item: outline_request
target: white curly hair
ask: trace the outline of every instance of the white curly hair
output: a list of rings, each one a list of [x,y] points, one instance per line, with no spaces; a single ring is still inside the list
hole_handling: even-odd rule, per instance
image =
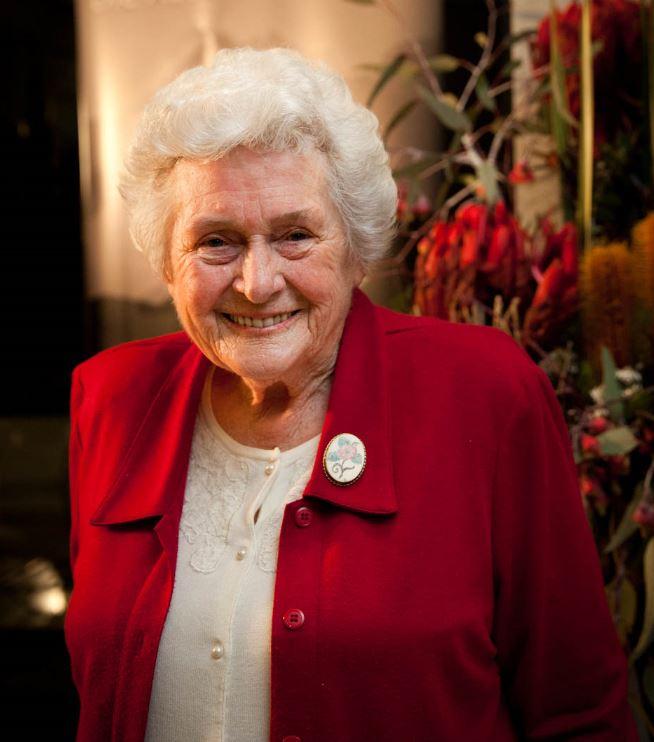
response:
[[[365,268],[386,255],[395,231],[397,191],[374,113],[354,101],[344,79],[322,63],[311,62],[294,50],[279,48],[261,50],[238,48],[218,51],[211,65],[190,68],[157,92],[143,112],[126,159],[119,188],[128,208],[130,233],[137,248],[145,254],[158,276],[167,276],[169,235],[174,215],[168,179],[178,159],[209,161],[218,159],[240,145],[259,151],[304,150],[310,146],[325,154],[327,164],[326,173],[330,194],[343,222],[349,247],[360,259]]]

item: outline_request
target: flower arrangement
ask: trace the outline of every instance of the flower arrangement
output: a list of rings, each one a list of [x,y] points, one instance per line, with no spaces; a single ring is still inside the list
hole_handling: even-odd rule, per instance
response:
[[[438,152],[389,147],[399,188],[397,249],[380,270],[402,276],[407,287],[391,304],[396,308],[455,321],[495,325],[513,336],[548,373],[568,421],[582,498],[602,563],[609,604],[633,674],[632,703],[641,726],[654,736],[654,354],[654,0],[573,0],[557,6],[529,33],[498,38],[499,11],[493,0],[487,0],[488,28],[475,36],[480,52],[475,60],[427,54],[417,40],[409,38],[405,49],[380,69],[368,103],[372,106],[392,78],[403,78],[411,95],[385,127],[385,137],[418,106],[427,107],[445,132],[445,146]],[[561,215],[546,212],[523,224],[513,205],[517,190],[538,183],[546,174],[555,174],[561,185]],[[515,44],[528,45],[532,70],[515,77],[520,62],[511,56]],[[514,160],[514,140],[537,132],[548,144],[523,148]],[[466,81],[454,92],[445,89],[444,80],[454,70],[466,72]],[[383,8],[399,19],[400,13],[390,0],[355,0]],[[516,93],[513,106],[501,103],[508,90]]]

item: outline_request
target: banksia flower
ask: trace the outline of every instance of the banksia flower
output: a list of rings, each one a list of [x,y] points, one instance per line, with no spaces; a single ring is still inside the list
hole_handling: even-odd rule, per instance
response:
[[[598,373],[601,366],[600,351],[602,345],[607,345],[619,367],[630,364],[634,296],[633,255],[624,243],[614,243],[604,246],[595,246],[583,256],[580,267],[580,284],[583,331],[587,355]]]
[[[636,224],[632,231],[632,238],[634,262],[634,285],[635,295],[639,305],[638,320],[636,330],[639,356],[650,360],[654,354],[652,347],[654,343],[654,213],[650,213],[647,217]]]

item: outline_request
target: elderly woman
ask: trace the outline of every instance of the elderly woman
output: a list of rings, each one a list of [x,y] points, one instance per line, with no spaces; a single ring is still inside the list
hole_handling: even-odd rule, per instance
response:
[[[340,76],[290,51],[243,49],[219,52],[212,66],[190,69],[158,93],[143,115],[122,183],[136,243],[166,282],[184,331],[107,349],[74,369],[70,461],[74,587],[66,622],[66,635],[81,706],[78,741],[235,742],[487,741],[576,739],[623,742],[636,737],[626,698],[626,666],[606,604],[598,562],[579,496],[567,429],[547,377],[509,337],[495,329],[406,316],[376,307],[357,288],[372,261],[384,254],[392,237],[396,192],[373,114],[354,102]]]

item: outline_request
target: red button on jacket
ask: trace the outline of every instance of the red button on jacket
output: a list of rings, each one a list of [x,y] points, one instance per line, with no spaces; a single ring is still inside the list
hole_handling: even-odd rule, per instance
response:
[[[296,524],[300,527],[306,527],[310,525],[313,517],[312,511],[306,507],[299,507],[295,512],[295,520]]]
[[[286,611],[282,619],[285,626],[289,629],[293,630],[301,628],[303,626],[305,619],[304,613],[299,609],[291,609]]]

